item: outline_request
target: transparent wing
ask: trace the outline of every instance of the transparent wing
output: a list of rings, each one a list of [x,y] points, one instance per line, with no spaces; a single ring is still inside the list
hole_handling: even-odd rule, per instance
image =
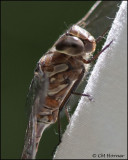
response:
[[[25,138],[24,147],[21,159],[34,159],[36,154],[36,117],[34,113],[35,112],[31,112],[29,120],[29,122],[26,132]]]
[[[44,100],[47,93],[49,82],[48,84],[48,79],[47,75],[43,72],[39,63],[38,62],[34,72],[34,77],[31,82],[29,89],[29,91],[27,97],[26,103],[26,107],[29,108],[29,115],[31,112],[33,107],[34,107],[34,111],[36,112],[40,111],[39,110],[42,106],[43,103],[44,105]]]
[[[27,98],[27,105],[29,105],[31,109],[31,112],[29,118],[29,123],[26,131],[24,147],[22,155],[22,159],[31,159],[35,158],[36,152],[36,134],[37,120],[36,115],[40,110],[41,106],[42,108],[45,101],[45,97],[47,92],[48,86],[48,78],[44,72],[42,70],[39,63],[38,63],[36,68],[35,70],[35,74],[33,79],[32,80],[31,84],[29,88],[29,92]]]
[[[85,20],[84,18],[82,22],[81,19],[77,24],[86,29],[96,38],[102,34],[107,28],[108,27],[112,24],[113,21],[117,11],[118,11],[120,3],[122,2],[120,1],[102,1],[101,3],[97,2],[98,4],[95,9],[91,12],[89,12],[88,16],[85,15],[84,17],[88,17]],[[83,25],[82,23],[83,21]]]

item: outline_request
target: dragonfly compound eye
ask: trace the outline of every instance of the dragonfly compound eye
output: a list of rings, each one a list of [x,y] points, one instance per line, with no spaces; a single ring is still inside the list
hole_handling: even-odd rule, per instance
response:
[[[57,51],[59,51],[59,52],[73,56],[76,56],[84,53],[84,43],[78,38],[74,36],[64,36],[60,38],[58,42],[57,42],[55,46]]]

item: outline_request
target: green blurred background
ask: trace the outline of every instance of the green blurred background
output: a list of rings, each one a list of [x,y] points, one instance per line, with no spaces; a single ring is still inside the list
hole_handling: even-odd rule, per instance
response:
[[[2,11],[1,14],[1,23],[2,43],[1,45],[2,49],[1,62],[2,68],[1,72],[2,78],[1,82],[2,90],[1,94],[2,98],[1,110],[2,120],[1,126],[2,136],[1,138],[2,142],[2,151],[1,158],[6,159],[20,159],[23,147],[25,131],[28,123],[26,114],[27,110],[25,107],[26,97],[31,80],[33,77],[33,72],[37,62],[40,58],[53,44],[62,33],[70,26],[75,23],[85,15],[85,14],[94,3],[95,2],[83,1],[61,1],[63,2],[56,1],[52,2],[40,1],[25,1],[10,1],[12,2],[6,1],[7,2],[2,1],[1,6]],[[36,158],[42,159],[46,159],[51,158],[58,141],[57,128],[56,124],[46,130],[41,140],[38,153]],[[67,122],[64,123],[66,126]]]

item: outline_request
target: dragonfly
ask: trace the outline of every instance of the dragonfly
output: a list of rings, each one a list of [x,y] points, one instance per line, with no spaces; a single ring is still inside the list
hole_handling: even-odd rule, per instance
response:
[[[79,21],[75,24],[70,27],[65,33],[61,35],[51,48],[46,53],[44,56],[42,56],[38,62],[34,72],[34,77],[29,88],[28,99],[30,102],[31,111],[29,119],[29,123],[26,132],[25,141],[21,159],[35,159],[38,149],[40,140],[45,129],[56,122],[59,118],[60,111],[64,108],[69,99],[72,94],[79,94],[79,93],[74,92],[83,78],[86,72],[86,68],[90,63],[95,61],[101,53],[105,50],[111,45],[112,41],[99,52],[93,56],[94,51],[95,53],[97,43],[103,38],[107,31],[103,32],[102,36],[101,36],[96,39],[89,32],[94,23],[96,19],[98,19],[97,15],[101,14],[101,8],[108,6],[108,4],[113,6],[114,1],[110,4],[110,2],[104,2],[101,6],[101,1],[97,1],[92,7],[90,11]],[[86,96],[91,100],[90,94],[82,94],[81,95]],[[91,18],[90,18],[93,12],[97,14]],[[94,30],[95,27],[93,27],[94,35],[97,36]],[[88,31],[84,29],[87,27]],[[112,16],[108,14],[108,16]]]

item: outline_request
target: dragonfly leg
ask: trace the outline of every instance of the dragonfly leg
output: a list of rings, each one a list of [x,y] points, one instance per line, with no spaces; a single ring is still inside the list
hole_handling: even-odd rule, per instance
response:
[[[59,110],[58,114],[57,118],[58,117],[57,121],[58,127],[58,131],[59,141],[56,147],[54,149],[53,147],[52,156],[55,154],[56,148],[61,142],[61,127],[60,118],[60,114],[61,110]]]
[[[87,98],[91,101],[95,101],[94,100],[92,96],[88,94],[84,94],[75,92],[72,92],[72,94],[83,96],[89,97]]]
[[[110,27],[111,26],[107,27],[107,29],[103,32],[101,36],[100,36],[96,39],[96,43],[98,43],[104,38],[105,34],[109,31]]]
[[[113,41],[113,40],[107,45],[99,52],[93,57],[90,59],[89,60],[81,59],[85,64],[88,64],[96,60],[100,54],[104,51],[110,46]]]
[[[60,115],[61,110],[59,110],[58,115],[58,129],[59,141],[59,145],[61,142],[61,136],[62,138],[61,129],[61,122],[60,118],[61,120]],[[70,120],[70,117],[66,106],[65,108],[65,113],[69,123]]]
[[[58,129],[59,139],[59,143],[61,143],[61,129],[60,116],[60,110],[58,113]]]
[[[65,107],[65,112],[68,122],[70,122],[70,117],[67,107]]]

